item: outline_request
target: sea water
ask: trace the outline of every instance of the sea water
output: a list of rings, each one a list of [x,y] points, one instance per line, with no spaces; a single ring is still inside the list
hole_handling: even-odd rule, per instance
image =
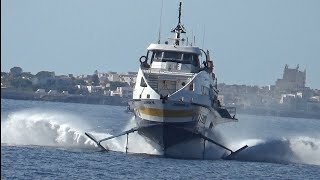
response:
[[[151,145],[147,140],[136,133],[129,135],[128,149],[129,153],[125,155],[126,136],[113,139],[103,144],[114,151],[106,152],[101,152],[93,142],[85,136],[83,132],[90,132],[98,138],[108,137],[129,129],[135,126],[133,115],[124,111],[127,107],[114,106],[32,101],[9,100],[1,99],[1,179],[125,179],[242,179],[319,179],[320,175],[320,120],[296,118],[244,115],[238,115],[239,122],[218,125],[215,129],[220,141],[231,149],[235,150],[245,145],[250,146],[237,155],[234,160],[222,160],[218,158],[213,158],[207,155],[205,159],[181,159],[165,158],[161,156],[161,150]],[[205,150],[207,154],[215,154],[210,148]]]

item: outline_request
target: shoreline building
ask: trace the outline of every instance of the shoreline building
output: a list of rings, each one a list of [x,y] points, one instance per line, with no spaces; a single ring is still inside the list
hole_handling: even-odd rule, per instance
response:
[[[299,69],[299,65],[298,64],[296,68],[289,68],[287,64],[286,64],[284,69],[283,78],[281,79],[277,79],[276,84],[276,89],[280,91],[290,92],[295,91],[293,92],[302,91],[305,89],[306,79],[306,68],[304,71],[300,71]]]

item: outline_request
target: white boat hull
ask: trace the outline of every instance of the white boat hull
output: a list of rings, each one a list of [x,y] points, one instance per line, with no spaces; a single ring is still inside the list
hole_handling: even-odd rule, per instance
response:
[[[171,147],[180,143],[193,140],[198,137],[194,136],[194,133],[204,133],[207,131],[212,129],[216,124],[215,119],[215,114],[209,109],[205,107],[190,103],[178,101],[163,100],[157,99],[149,99],[147,100],[132,100],[129,104],[135,115],[139,133],[158,145],[164,149]]]

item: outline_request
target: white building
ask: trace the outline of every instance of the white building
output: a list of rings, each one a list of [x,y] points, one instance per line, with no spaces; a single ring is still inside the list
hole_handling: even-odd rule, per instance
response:
[[[119,74],[118,74],[114,72],[110,72],[109,74],[108,72],[108,80],[112,82],[119,82],[120,81],[120,77]]]
[[[128,84],[133,86],[136,82],[136,74],[122,74],[121,73],[120,78],[122,82],[126,82]]]
[[[128,98],[132,98],[133,90],[131,87],[117,87],[116,91],[111,91],[111,94],[109,95],[114,96],[118,96]]]
[[[111,96],[111,91],[109,90],[104,90],[104,95],[109,96]]]
[[[280,104],[293,104],[294,103],[296,99],[296,95],[292,94],[283,94],[281,95]]]
[[[87,89],[89,93],[94,93],[99,92],[103,90],[101,86],[87,86]]]
[[[283,76],[283,78],[276,81],[276,88],[281,91],[297,91],[301,90],[305,88],[306,80],[306,70],[302,71],[299,71],[299,66],[298,64],[296,68],[289,68],[288,65],[285,65]]]

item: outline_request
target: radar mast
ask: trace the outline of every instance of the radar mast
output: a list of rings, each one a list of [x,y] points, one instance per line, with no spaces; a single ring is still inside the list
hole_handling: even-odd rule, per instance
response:
[[[174,45],[177,45],[177,47],[180,43],[181,38],[180,37],[181,33],[186,33],[184,26],[181,23],[181,10],[182,2],[180,2],[179,5],[179,11],[178,24],[171,32],[175,33],[176,35],[174,39]]]

